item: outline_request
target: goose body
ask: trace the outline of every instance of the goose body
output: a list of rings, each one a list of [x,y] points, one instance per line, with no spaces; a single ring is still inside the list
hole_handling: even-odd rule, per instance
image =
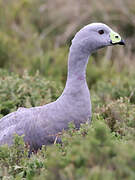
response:
[[[77,33],[72,41],[72,46],[71,44],[68,60],[68,72],[66,85],[64,90],[61,96],[54,102],[42,106],[30,108],[20,108],[16,111],[0,119],[0,145],[6,144],[11,145],[13,142],[13,135],[16,134],[20,135],[24,135],[24,141],[30,145],[30,150],[36,150],[42,146],[54,143],[57,133],[61,132],[63,129],[67,129],[69,122],[73,121],[77,129],[79,128],[81,123],[90,122],[91,118],[91,106],[90,95],[89,90],[87,85],[85,72],[89,57],[91,53],[103,47],[108,46],[115,44],[125,45],[121,38],[119,34],[116,33],[110,28],[106,25],[101,23],[93,23],[88,25],[83,28]],[[61,143],[61,139],[58,136],[57,143]]]

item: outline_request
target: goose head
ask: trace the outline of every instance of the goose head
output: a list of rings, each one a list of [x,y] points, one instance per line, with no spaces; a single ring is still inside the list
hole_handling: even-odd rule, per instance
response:
[[[81,51],[91,53],[99,49],[107,46],[118,45],[125,45],[124,39],[123,41],[121,37],[121,36],[110,28],[110,27],[102,23],[93,23],[88,25],[83,28],[77,33],[72,41],[72,45],[74,49],[78,49],[79,47],[79,51]]]

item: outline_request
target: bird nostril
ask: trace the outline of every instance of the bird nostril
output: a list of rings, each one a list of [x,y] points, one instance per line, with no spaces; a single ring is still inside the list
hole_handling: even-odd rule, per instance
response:
[[[119,39],[118,38],[120,37],[116,35],[115,38]]]

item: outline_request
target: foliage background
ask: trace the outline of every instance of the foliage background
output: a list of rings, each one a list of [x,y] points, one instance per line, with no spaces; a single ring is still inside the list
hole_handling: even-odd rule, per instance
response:
[[[91,93],[93,112],[93,118],[90,128],[86,125],[82,126],[80,131],[76,131],[71,123],[69,132],[63,132],[63,146],[55,145],[43,149],[36,154],[28,158],[28,149],[24,144],[21,138],[16,137],[15,142],[12,148],[5,146],[0,148],[0,176],[4,179],[58,179],[62,180],[87,179],[135,179],[135,155],[134,151],[135,147],[134,143],[135,137],[135,74],[134,70],[135,64],[135,2],[131,0],[99,0],[70,0],[66,1],[62,0],[57,0],[53,1],[47,0],[0,0],[0,99],[0,118],[20,107],[28,107],[42,105],[55,100],[61,93],[64,87],[66,79],[68,50],[71,43],[71,40],[76,32],[85,25],[94,22],[102,22],[107,24],[120,34],[126,41],[126,47],[110,47],[92,55],[87,68],[87,80]]]

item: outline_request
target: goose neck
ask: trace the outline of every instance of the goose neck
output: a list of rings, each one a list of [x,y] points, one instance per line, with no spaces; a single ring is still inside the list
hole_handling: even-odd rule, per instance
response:
[[[86,69],[88,61],[90,54],[90,52],[89,54],[86,50],[86,52],[79,48],[74,48],[76,47],[71,46],[68,59],[68,73],[67,80],[81,80],[79,81],[87,79],[86,78]]]

